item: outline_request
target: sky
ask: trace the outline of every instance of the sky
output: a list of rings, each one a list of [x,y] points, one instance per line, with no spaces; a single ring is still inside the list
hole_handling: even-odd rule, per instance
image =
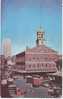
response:
[[[61,8],[61,0],[1,0],[1,34],[0,38],[2,38],[2,41],[7,38],[11,39],[12,45],[12,54],[20,53],[21,52],[25,50],[27,46],[30,48],[34,47],[35,45],[36,47],[36,33],[41,23],[42,28],[45,32],[45,45],[49,47],[54,49],[60,53],[61,53],[61,48],[62,50],[61,45],[62,45],[61,42],[62,40],[61,39],[62,35],[61,26],[62,13]]]

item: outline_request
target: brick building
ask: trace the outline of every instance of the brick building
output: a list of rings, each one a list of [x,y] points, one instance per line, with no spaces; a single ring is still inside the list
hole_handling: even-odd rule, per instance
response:
[[[55,61],[58,60],[59,56],[57,52],[50,48],[45,45],[43,41],[44,41],[44,32],[41,30],[40,29],[37,33],[37,38],[36,43],[37,45],[33,48],[27,48],[26,51],[23,52],[16,55],[16,64],[17,64],[16,68],[20,70],[33,71],[49,72],[56,72],[56,70],[57,70]]]

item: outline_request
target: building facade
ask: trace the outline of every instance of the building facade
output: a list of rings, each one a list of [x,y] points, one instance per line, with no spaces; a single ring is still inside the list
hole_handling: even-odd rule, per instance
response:
[[[27,50],[25,54],[25,69],[28,70],[32,71],[31,70],[33,71],[38,71],[47,72],[50,71],[48,72],[52,71],[50,72],[56,71],[56,63],[55,62],[58,58],[58,57],[57,53],[48,48],[44,45],[40,45],[40,46]]]
[[[25,70],[25,52],[23,52],[16,55],[16,62],[15,60],[16,64],[15,67],[16,65],[15,69],[21,70]]]

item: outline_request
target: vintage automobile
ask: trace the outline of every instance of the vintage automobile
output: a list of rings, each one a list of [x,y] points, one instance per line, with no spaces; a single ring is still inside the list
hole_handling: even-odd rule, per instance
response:
[[[52,82],[50,85],[49,89],[48,90],[48,94],[54,96],[54,97],[58,97],[61,96],[62,92],[62,88],[59,86],[60,85],[56,83],[58,82]]]
[[[42,79],[38,77],[33,77],[32,82],[33,87],[38,87],[42,85]]]
[[[32,76],[26,76],[26,82],[28,83],[32,83]]]
[[[48,91],[48,95],[51,95],[55,97],[60,97],[61,95],[61,88],[57,87],[53,88],[49,88]]]
[[[50,86],[48,79],[47,81],[43,81],[42,84],[42,86],[49,88]]]

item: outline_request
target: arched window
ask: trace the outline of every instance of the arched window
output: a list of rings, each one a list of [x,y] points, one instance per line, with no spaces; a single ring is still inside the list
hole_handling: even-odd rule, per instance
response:
[[[46,66],[47,68],[47,63]]]
[[[38,60],[39,60],[38,56],[37,59]]]
[[[33,57],[33,60],[35,60],[35,57]]]
[[[31,68],[31,65],[29,65],[29,68]]]

